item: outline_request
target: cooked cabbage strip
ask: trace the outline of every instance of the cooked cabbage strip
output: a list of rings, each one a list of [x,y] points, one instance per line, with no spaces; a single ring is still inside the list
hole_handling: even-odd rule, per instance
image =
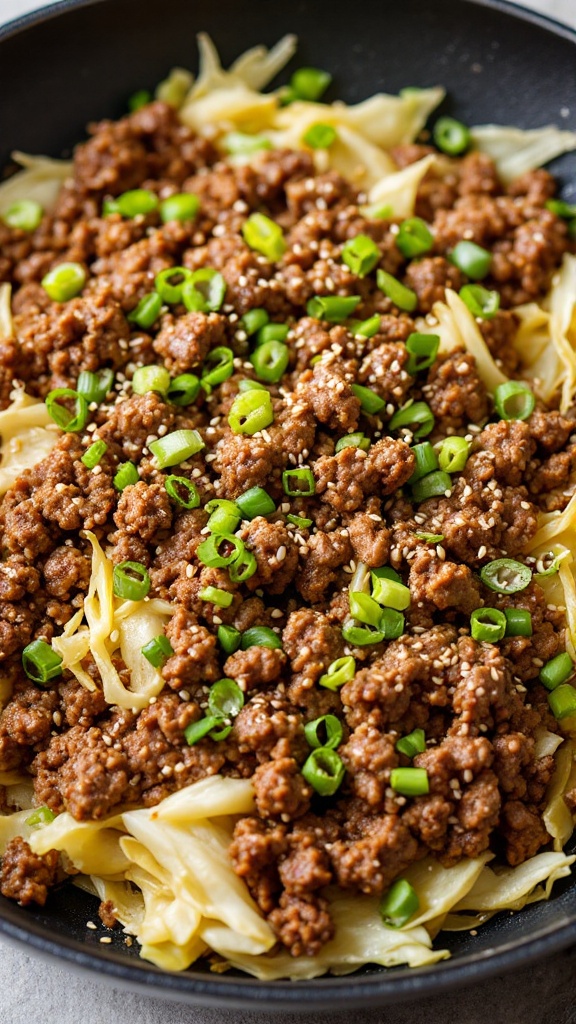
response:
[[[555,881],[570,874],[570,865],[576,861],[576,855],[568,856],[561,852],[547,852],[537,854],[519,866],[494,869],[487,865],[483,869],[474,885],[452,910],[457,912],[461,910],[495,912],[499,910],[517,910],[530,902],[549,897],[551,889]],[[543,889],[539,889],[540,883],[545,883]]]
[[[414,213],[417,191],[424,177],[434,164],[436,160],[435,155],[428,155],[422,159],[392,174],[388,174],[375,183],[369,193],[370,204],[376,204],[390,207],[395,218],[411,217]]]
[[[4,410],[0,412],[0,436],[1,440],[0,455],[0,495],[4,494],[23,473],[37,464],[47,457],[59,438],[60,432],[52,420],[44,403],[26,394],[23,388],[15,388],[11,395],[11,404]]]
[[[554,851],[561,851],[573,832],[572,816],[564,799],[565,794],[572,787],[570,783],[574,768],[574,744],[567,738],[555,754],[556,769],[548,789],[546,804],[543,814],[543,820],[549,835],[554,839]]]
[[[544,165],[556,157],[576,149],[576,133],[559,129],[554,124],[529,130],[492,124],[471,127],[471,134],[474,145],[494,160],[500,177],[507,184],[519,176]]]
[[[65,627],[62,635],[54,639],[53,646],[63,659],[63,667],[70,670],[82,685],[89,689],[95,689],[94,681],[80,663],[90,651],[101,676],[104,696],[107,702],[126,708],[142,709],[163,689],[164,681],[159,671],[150,664],[142,654],[142,646],[163,632],[166,621],[172,613],[170,605],[163,601],[151,600],[118,602],[113,593],[113,567],[93,533],[86,531],[85,535],[92,545],[92,568],[88,593],[85,599],[83,611],[76,614]],[[125,687],[112,661],[112,655],[118,647],[125,664],[130,671],[130,690]],[[85,615],[87,626],[81,624]]]
[[[493,391],[500,384],[508,380],[496,364],[471,312],[457,293],[447,287],[446,292],[446,302],[436,302],[433,307],[431,318],[419,318],[417,322],[418,331],[440,335],[440,352],[445,355],[457,348],[463,348],[474,356],[479,375],[489,391]]]
[[[7,283],[0,283],[0,342],[7,341],[13,338],[13,325],[11,307],[11,285]]]
[[[0,218],[15,203],[24,199],[37,201],[45,210],[49,210],[54,206],[62,184],[72,173],[73,166],[71,161],[56,160],[43,156],[31,156],[16,151],[12,156],[14,161],[24,168],[0,184]]]

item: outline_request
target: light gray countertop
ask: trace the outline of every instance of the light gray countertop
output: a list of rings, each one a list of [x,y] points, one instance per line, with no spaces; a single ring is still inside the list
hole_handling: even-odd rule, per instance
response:
[[[23,951],[0,942],[0,1024],[111,1024],[120,1020],[124,1024],[263,1024],[266,1017],[259,1013],[198,1009],[119,990],[97,980],[96,976],[78,975],[28,957]],[[544,960],[519,971],[478,984],[453,994],[446,994],[417,1003],[361,1013],[362,1024],[485,1024],[576,1024],[576,1002],[574,998],[574,979],[576,975],[576,948],[550,960]],[[524,5],[576,26],[576,0],[524,0]],[[0,23],[45,5],[38,0],[0,0]],[[280,1015],[273,1017],[281,1024],[309,1024],[311,1018],[305,1012],[301,1015]],[[329,1013],[330,1024],[352,1024],[352,1013]]]

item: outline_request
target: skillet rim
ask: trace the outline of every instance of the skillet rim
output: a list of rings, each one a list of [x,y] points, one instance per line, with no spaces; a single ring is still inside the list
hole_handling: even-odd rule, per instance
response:
[[[189,970],[185,972],[164,972],[143,961],[126,958],[108,946],[92,947],[66,936],[52,937],[48,927],[30,918],[24,918],[25,926],[18,921],[23,912],[17,906],[0,909],[0,937],[27,952],[32,951],[44,961],[73,969],[87,978],[97,972],[110,985],[203,1007],[238,1008],[272,1011],[304,1012],[312,1008],[319,1010],[341,1008],[344,1000],[346,1009],[378,1007],[434,995],[480,982],[494,975],[509,972],[561,951],[576,941],[576,903],[571,913],[564,907],[564,921],[553,921],[528,936],[516,936],[496,950],[477,951],[427,967],[396,969],[378,969],[373,973],[311,979],[307,981],[263,981],[250,977],[233,977]],[[576,45],[576,29],[540,12],[529,9],[510,0],[459,0],[461,4],[496,11],[537,27]],[[46,6],[26,13],[0,26],[0,44],[25,30],[55,19],[71,11],[114,2],[110,0],[58,0]]]

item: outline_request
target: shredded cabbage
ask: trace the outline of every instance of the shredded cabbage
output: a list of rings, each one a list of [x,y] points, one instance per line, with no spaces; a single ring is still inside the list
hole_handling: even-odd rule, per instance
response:
[[[1,460],[0,465],[0,495],[5,493],[26,470],[36,465],[48,456],[60,436],[60,432],[52,420],[44,403],[27,395],[23,388],[16,388],[11,394],[11,404],[0,413]]]
[[[42,156],[32,156],[17,152],[12,157],[24,170],[18,172],[0,184],[0,218],[15,203],[24,199],[30,199],[39,202],[43,209],[48,210],[53,206],[63,183],[72,174],[72,163],[68,161],[55,160]]]
[[[119,602],[113,594],[113,566],[103,551],[95,535],[86,530],[86,535],[92,546],[92,570],[88,592],[83,609],[70,620],[60,637],[53,639],[53,649],[63,657],[63,668],[69,669],[83,686],[94,690],[94,681],[80,663],[90,651],[100,674],[106,702],[126,708],[142,709],[163,689],[164,682],[159,671],[152,666],[142,654],[142,647],[164,631],[165,623],[172,613],[172,607],[166,602],[154,600]],[[119,646],[124,663],[130,671],[130,690],[125,687],[112,661],[112,655]],[[81,623],[85,616],[87,625]]]
[[[487,153],[495,162],[500,176],[504,182],[508,183],[523,174],[542,166],[562,154],[576,149],[576,133],[559,129],[553,125],[527,130],[511,127],[489,124],[471,128],[471,134],[474,145],[483,152]]]

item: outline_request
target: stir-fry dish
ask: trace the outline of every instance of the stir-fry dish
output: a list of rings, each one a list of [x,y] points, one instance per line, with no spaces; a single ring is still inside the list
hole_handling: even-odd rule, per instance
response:
[[[50,888],[72,880],[100,897],[101,935],[136,936],[142,956],[167,969],[184,969],[200,956],[268,978],[351,971],[363,964],[429,964],[446,956],[440,929],[475,928],[497,911],[547,897],[575,858],[564,853],[576,799],[571,732],[575,724],[576,597],[571,554],[575,533],[576,391],[576,209],[563,202],[542,162],[576,144],[574,136],[550,127],[528,132],[488,125],[474,130],[446,115],[424,128],[443,91],[408,89],[399,97],[377,96],[355,107],[320,102],[331,80],[326,72],[303,67],[277,92],[260,91],[293,53],[290,38],[269,53],[256,48],[225,73],[205,38],[199,79],[177,69],[152,96],[137,93],[125,118],[93,124],[71,163],[17,156],[24,169],[0,185],[0,535],[0,675],[1,893],[25,905],[50,903]]]

